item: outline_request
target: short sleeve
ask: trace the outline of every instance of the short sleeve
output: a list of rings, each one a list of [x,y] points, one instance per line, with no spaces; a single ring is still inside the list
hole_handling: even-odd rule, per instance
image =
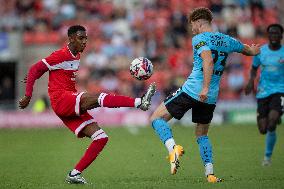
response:
[[[255,56],[254,55],[252,66],[257,68],[257,66],[258,68],[261,63],[259,55]]]
[[[241,53],[243,51],[244,45],[243,43],[242,43],[238,40],[232,37],[230,37],[230,44],[231,52],[236,52]]]
[[[211,50],[210,49],[206,41],[206,39],[201,36],[196,36],[192,39],[192,43],[193,45],[194,51],[196,51],[199,56],[203,51]]]

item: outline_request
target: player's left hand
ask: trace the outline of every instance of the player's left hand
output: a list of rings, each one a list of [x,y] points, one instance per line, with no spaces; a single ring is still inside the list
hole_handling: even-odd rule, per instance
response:
[[[201,102],[205,102],[208,98],[208,93],[209,89],[207,88],[202,88],[202,89],[199,95],[199,98]]]
[[[19,107],[22,109],[26,108],[29,104],[31,97],[27,96],[24,96],[19,102]]]

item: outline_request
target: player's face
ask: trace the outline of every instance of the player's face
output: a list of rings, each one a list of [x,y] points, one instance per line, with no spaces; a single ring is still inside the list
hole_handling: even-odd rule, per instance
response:
[[[283,36],[282,35],[280,28],[276,27],[270,27],[268,33],[268,37],[270,44],[275,45],[279,45],[281,42]]]
[[[199,21],[197,20],[198,21],[191,22],[192,32],[194,35],[199,33],[199,29],[201,25]]]
[[[77,33],[73,35],[70,42],[73,42],[73,44],[77,52],[83,52],[86,46],[87,42],[87,35],[85,31],[77,31]]]

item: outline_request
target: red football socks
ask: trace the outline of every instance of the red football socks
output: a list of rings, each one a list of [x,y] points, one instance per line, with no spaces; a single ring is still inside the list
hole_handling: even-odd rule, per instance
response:
[[[75,169],[81,172],[89,166],[96,158],[102,150],[106,144],[108,140],[107,136],[106,138],[102,138],[97,140],[94,140],[90,145],[86,151],[84,155],[75,167]]]
[[[135,107],[135,98],[127,97],[129,96],[112,95],[111,94],[101,93],[98,99],[98,101],[101,107],[115,108],[122,107]]]

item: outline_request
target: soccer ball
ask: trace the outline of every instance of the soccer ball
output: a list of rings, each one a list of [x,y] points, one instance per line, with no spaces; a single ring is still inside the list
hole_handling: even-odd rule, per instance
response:
[[[153,66],[152,62],[148,59],[143,57],[141,57],[134,59],[131,63],[130,68],[130,72],[133,77],[139,80],[146,80],[150,78],[153,72]]]

